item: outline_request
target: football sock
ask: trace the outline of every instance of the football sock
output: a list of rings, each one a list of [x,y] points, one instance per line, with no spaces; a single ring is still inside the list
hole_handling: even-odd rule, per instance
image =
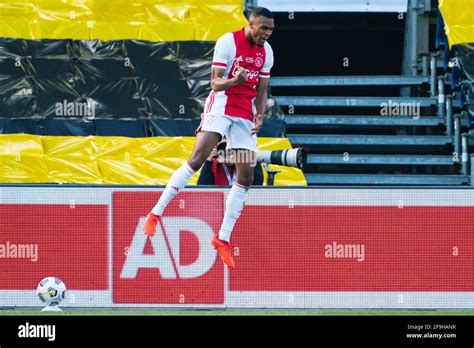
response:
[[[226,208],[223,221],[219,233],[219,239],[229,242],[232,231],[237,220],[242,210],[245,203],[246,198],[249,187],[242,186],[236,182],[233,185],[227,198],[226,204]]]
[[[175,171],[167,184],[165,189],[160,197],[160,198],[155,206],[152,210],[152,213],[159,216],[162,216],[164,210],[168,204],[185,186],[191,177],[195,172],[189,165],[186,161],[185,163]]]

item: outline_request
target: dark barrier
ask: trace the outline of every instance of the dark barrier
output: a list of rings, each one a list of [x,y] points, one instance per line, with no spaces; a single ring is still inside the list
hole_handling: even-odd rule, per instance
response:
[[[209,41],[157,42],[133,40],[124,40],[103,42],[99,40],[32,40],[0,38],[0,117],[6,119],[2,127],[2,133],[23,133],[54,135],[114,135],[137,136],[164,135],[192,135],[199,122],[206,98],[210,91],[210,68],[215,42]],[[281,136],[284,128],[281,120],[267,128],[265,136]],[[267,116],[271,118],[281,118],[281,111],[274,105]],[[125,119],[129,122],[103,122],[102,119],[111,120]],[[153,120],[151,124],[143,120]],[[21,121],[16,118],[28,118]]]
[[[92,113],[96,118],[147,117],[176,117],[188,119],[198,118],[209,90],[210,64],[215,42],[150,42],[130,40],[103,42],[99,40],[84,41],[72,40],[41,40],[37,41],[2,38],[0,42],[0,112],[2,117],[26,117],[35,115],[41,118],[68,116],[83,117],[90,117]]]

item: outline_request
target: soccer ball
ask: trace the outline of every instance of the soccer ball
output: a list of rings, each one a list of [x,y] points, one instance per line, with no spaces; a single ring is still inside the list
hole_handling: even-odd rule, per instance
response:
[[[46,277],[38,283],[37,292],[38,297],[46,306],[56,306],[60,304],[65,298],[66,291],[66,287],[63,281],[56,277]]]

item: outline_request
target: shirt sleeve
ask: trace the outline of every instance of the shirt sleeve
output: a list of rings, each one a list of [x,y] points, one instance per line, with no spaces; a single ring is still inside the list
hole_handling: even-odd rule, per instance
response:
[[[260,73],[259,77],[264,78],[269,78],[270,76],[270,72],[274,62],[273,52],[270,46],[268,44],[268,49],[266,49],[266,53],[265,62],[263,67]]]
[[[219,68],[226,69],[228,63],[231,58],[230,55],[231,54],[230,39],[231,33],[227,33],[218,39],[215,46],[212,64],[212,68]]]

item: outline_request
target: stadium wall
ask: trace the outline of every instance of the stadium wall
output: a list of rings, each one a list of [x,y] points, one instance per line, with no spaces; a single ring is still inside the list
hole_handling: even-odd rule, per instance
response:
[[[153,239],[146,239],[140,228],[146,213],[154,204],[163,189],[154,187],[93,186],[6,186],[0,188],[0,215],[2,219],[0,241],[0,307],[40,306],[35,291],[38,282],[45,276],[57,276],[67,284],[68,294],[63,307],[291,308],[474,308],[474,189],[340,188],[254,188],[250,192],[246,206],[233,234],[236,271],[227,271],[208,242],[220,227],[228,188],[188,188],[169,205],[163,221],[164,231],[160,229]]]

